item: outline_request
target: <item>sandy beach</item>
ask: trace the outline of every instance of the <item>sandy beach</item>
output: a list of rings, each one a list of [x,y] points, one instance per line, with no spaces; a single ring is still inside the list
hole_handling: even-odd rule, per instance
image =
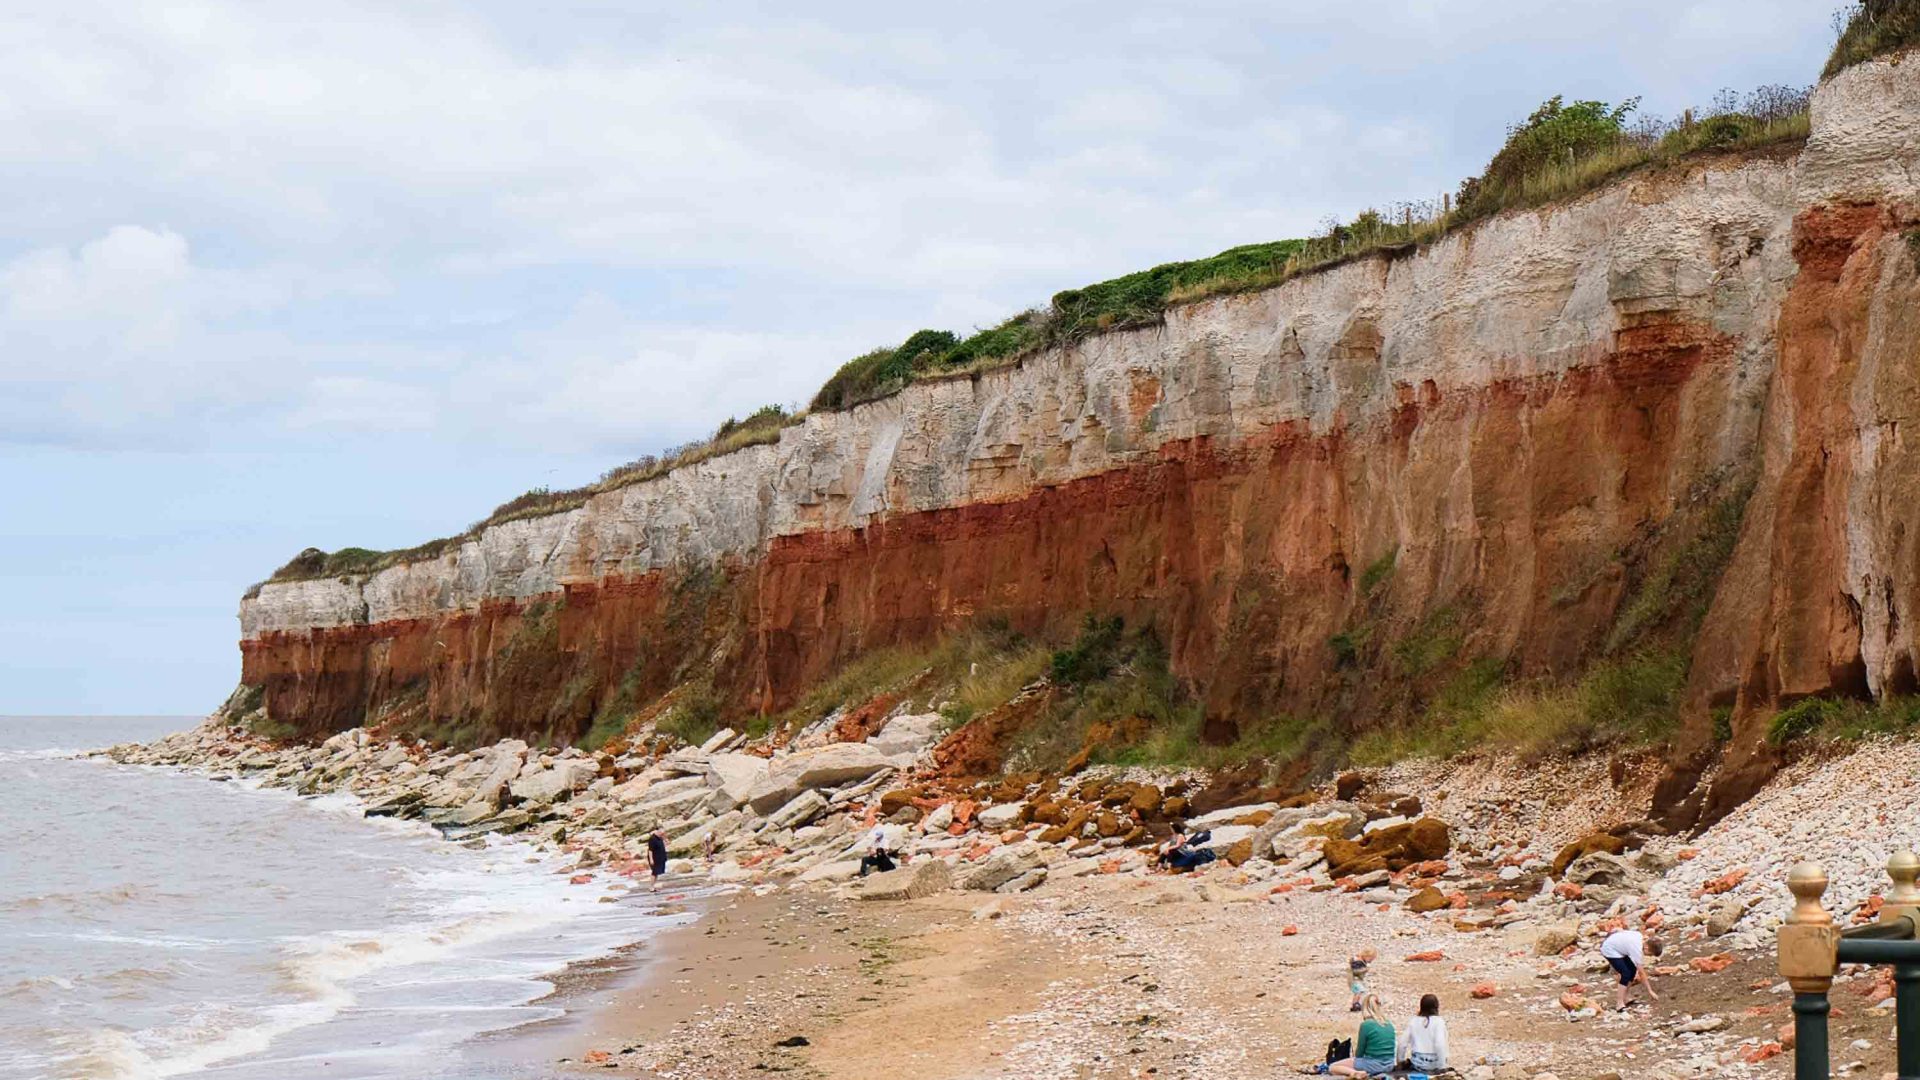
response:
[[[1766,955],[1742,957],[1711,976],[1691,970],[1690,959],[1716,954],[1697,945],[1668,954],[1659,1003],[1569,1024],[1559,999],[1572,988],[1611,995],[1597,952],[1588,955],[1590,975],[1540,977],[1541,961],[1504,934],[1456,931],[1340,893],[1306,893],[1275,904],[1172,877],[1134,880],[1095,877],[990,901],[954,894],[901,902],[862,903],[787,892],[742,898],[655,942],[646,973],[581,1022],[542,1041],[557,1072],[715,1080],[771,1071],[835,1080],[911,1076],[935,1080],[984,1078],[1277,1077],[1319,1060],[1329,1039],[1353,1036],[1346,991],[1347,956],[1370,943],[1381,955],[1371,982],[1401,1024],[1422,992],[1441,996],[1459,1068],[1500,1076],[1695,1075],[1709,1061],[1715,1075],[1784,1075],[1784,1058],[1772,1047],[1789,1014]],[[1888,1019],[1841,1003],[1834,1044],[1873,1043],[1850,1053],[1865,1076],[1892,1066]]]

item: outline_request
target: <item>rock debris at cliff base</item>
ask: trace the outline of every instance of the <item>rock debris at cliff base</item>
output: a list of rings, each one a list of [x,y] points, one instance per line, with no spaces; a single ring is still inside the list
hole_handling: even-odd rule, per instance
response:
[[[1920,807],[1895,795],[1920,781],[1920,755],[1899,741],[1789,768],[1745,806],[1700,836],[1674,836],[1643,818],[1654,766],[1589,758],[1530,765],[1490,759],[1355,773],[1292,800],[1209,807],[1206,777],[1099,769],[1053,781],[957,786],[924,768],[937,728],[929,718],[897,715],[862,743],[815,741],[771,753],[724,731],[704,746],[657,753],[540,752],[514,740],[461,753],[347,732],[316,746],[275,746],[217,722],[155,742],[103,752],[119,763],[180,766],[309,793],[352,793],[373,814],[433,821],[455,843],[517,841],[572,853],[579,882],[624,877],[645,890],[644,836],[657,827],[668,837],[673,883],[704,881],[768,900],[791,896],[786,913],[763,925],[733,920],[725,933],[779,935],[794,918],[847,933],[839,960],[796,965],[809,981],[802,997],[754,996],[693,1015],[676,1037],[587,1048],[570,1063],[652,1076],[718,1076],[772,1060],[854,1077],[862,1014],[871,1018],[967,1008],[969,1028],[944,1041],[992,1049],[987,1071],[938,1071],[950,1048],[921,1047],[930,1075],[1031,1077],[1264,1075],[1273,1062],[1305,1063],[1346,1027],[1345,960],[1367,945],[1380,951],[1372,979],[1398,1018],[1421,992],[1441,992],[1468,1077],[1602,1076],[1596,1062],[1628,1062],[1643,1076],[1777,1076],[1788,999],[1770,968],[1787,860],[1816,858],[1833,873],[1832,908],[1843,921],[1870,912],[1888,851],[1920,833]],[[1676,946],[1656,967],[1666,997],[1659,1006],[1618,1017],[1596,948],[1600,935],[1622,922],[1652,926]],[[1873,1070],[1891,1059],[1889,1002],[1872,974],[1841,980],[1835,1045]],[[1169,811],[1210,832],[1215,861],[1186,876],[1151,872],[1151,852]],[[902,867],[860,880],[857,869],[875,828],[885,829]],[[806,1046],[772,1047],[764,1036],[788,1017],[810,1024]],[[983,963],[1009,992],[974,1000]],[[701,979],[698,955],[679,979]]]

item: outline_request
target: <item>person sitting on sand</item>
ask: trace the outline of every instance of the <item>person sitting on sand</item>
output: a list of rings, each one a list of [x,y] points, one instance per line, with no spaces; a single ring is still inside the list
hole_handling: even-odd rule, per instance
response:
[[[1364,1000],[1368,994],[1367,977],[1370,965],[1377,959],[1377,951],[1371,948],[1365,948],[1349,959],[1349,988],[1351,999],[1349,1011],[1355,1013],[1361,1012]]]
[[[651,888],[657,891],[660,878],[667,872],[668,854],[663,832],[657,827],[648,837],[647,846],[651,876]]]
[[[1437,995],[1429,993],[1420,998],[1417,1015],[1410,1019],[1400,1041],[1396,1059],[1407,1064],[1412,1072],[1431,1074],[1447,1070],[1449,1053],[1446,1024],[1440,1014],[1440,1003]]]
[[[886,831],[884,827],[875,827],[871,837],[871,847],[869,853],[861,859],[859,873],[862,878],[872,871],[887,872],[894,870],[896,866],[888,849]]]
[[[1354,1043],[1352,1057],[1316,1067],[1311,1072],[1350,1077],[1373,1077],[1385,1075],[1393,1069],[1395,1052],[1397,1047],[1394,1028],[1386,1018],[1379,997],[1368,993],[1362,1001],[1362,1019]]]
[[[1629,1007],[1631,986],[1637,981],[1644,984],[1649,1001],[1657,1001],[1658,997],[1652,980],[1645,968],[1645,955],[1649,953],[1656,958],[1664,953],[1664,944],[1657,938],[1646,938],[1639,930],[1620,929],[1607,936],[1601,944],[1600,952],[1618,976],[1617,997],[1617,1008],[1623,1012]]]
[[[1157,863],[1176,872],[1190,870],[1213,861],[1218,856],[1212,850],[1203,846],[1211,839],[1210,831],[1204,830],[1188,836],[1185,826],[1181,824],[1174,827],[1173,833],[1157,858]]]

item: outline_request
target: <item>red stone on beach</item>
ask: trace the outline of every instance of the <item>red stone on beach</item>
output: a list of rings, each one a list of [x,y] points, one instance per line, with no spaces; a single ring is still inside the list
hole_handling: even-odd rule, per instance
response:
[[[1701,889],[1701,895],[1719,895],[1730,891],[1741,883],[1749,873],[1745,867],[1737,868],[1722,876],[1708,881]]]
[[[1431,950],[1407,955],[1405,962],[1413,963],[1420,962],[1438,962],[1445,959],[1444,950]]]
[[[1470,995],[1473,999],[1483,1000],[1495,997],[1497,993],[1497,987],[1492,983],[1480,983],[1471,988]]]

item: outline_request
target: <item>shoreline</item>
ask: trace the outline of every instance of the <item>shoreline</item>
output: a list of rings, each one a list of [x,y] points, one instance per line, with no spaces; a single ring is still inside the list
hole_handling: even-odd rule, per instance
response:
[[[730,891],[701,879],[668,881],[657,894],[636,883],[620,894],[602,894],[600,903],[647,905],[639,914],[648,919],[690,918],[666,927],[663,932],[630,940],[611,951],[569,959],[528,978],[547,985],[547,991],[517,1005],[518,1009],[559,1010],[561,1015],[535,1018],[466,1035],[446,1046],[445,1054],[500,1080],[548,1075],[543,1062],[513,1048],[548,1029],[563,1030],[594,1014],[599,999],[645,981],[657,941],[692,927]],[[119,764],[224,784],[292,805],[308,805],[314,813],[364,818],[371,827],[383,824],[365,812],[374,802],[354,791],[303,794],[252,776],[223,774],[195,764],[115,762]],[[497,854],[508,859],[520,855],[529,863],[553,859],[555,853],[519,837],[499,837]],[[249,1060],[273,1056],[271,1045],[208,1065],[216,1071],[249,1067]],[[95,749],[56,749],[43,755],[80,761],[109,759],[108,753]],[[423,826],[412,837],[434,844],[462,845]],[[565,922],[559,936],[579,928]],[[477,838],[463,842],[468,847],[483,841]]]
[[[1307,791],[1289,804],[1236,802],[1207,788],[1112,771],[1019,787],[946,787],[909,753],[886,757],[827,740],[765,756],[713,745],[661,753],[529,755],[522,746],[455,753],[343,735],[319,747],[274,748],[227,730],[202,730],[189,749],[116,751],[122,758],[171,757],[231,775],[266,773],[282,786],[350,791],[372,810],[439,815],[458,829],[511,833],[574,861],[575,881],[635,879],[637,839],[659,827],[677,853],[713,846],[712,867],[678,857],[673,886],[702,882],[701,917],[656,935],[612,965],[555,979],[564,1017],[472,1039],[477,1060],[531,1076],[735,1077],[768,1070],[833,1080],[1023,1078],[1269,1076],[1319,1060],[1329,1038],[1351,1037],[1346,960],[1365,947],[1380,951],[1369,983],[1401,1024],[1421,993],[1439,993],[1465,1080],[1580,1080],[1634,1067],[1658,1076],[1784,1076],[1780,1026],[1789,1019],[1772,963],[1770,930],[1786,899],[1774,849],[1787,826],[1827,805],[1824,789],[1906,775],[1920,783],[1920,763],[1893,743],[1790,769],[1750,805],[1700,837],[1670,837],[1643,819],[1650,764],[1597,756],[1540,764],[1493,759],[1411,764],[1340,777],[1333,791]],[[1658,1005],[1616,1015],[1598,939],[1627,922],[1668,936]],[[1188,820],[1212,831],[1216,860],[1187,875],[1152,872],[1150,830],[1177,797]],[[1920,831],[1920,814],[1888,796],[1862,811],[1877,840],[1843,828],[1808,842],[1837,854]],[[1883,1008],[1841,1009],[1834,1036],[1867,1067],[1892,1057]],[[855,860],[880,822],[906,866],[862,881]],[[1836,875],[1830,901],[1844,914],[1875,888],[1876,866]],[[497,798],[476,818],[468,785],[449,783],[484,773]],[[572,785],[543,803],[556,775]],[[500,780],[503,752],[516,775]]]

